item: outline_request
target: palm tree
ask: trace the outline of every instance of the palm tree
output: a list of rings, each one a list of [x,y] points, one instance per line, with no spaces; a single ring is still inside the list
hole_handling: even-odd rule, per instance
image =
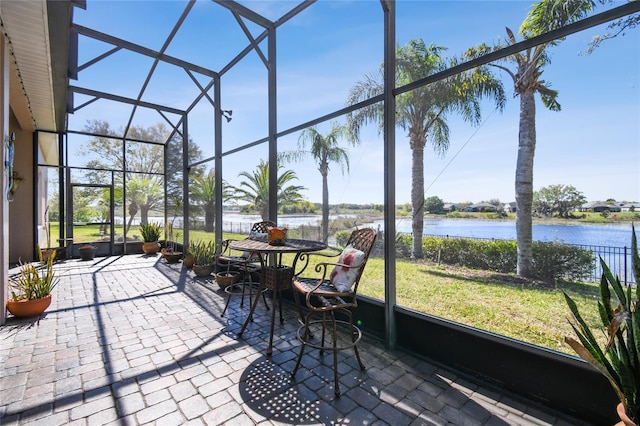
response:
[[[144,224],[148,223],[148,214],[150,210],[158,205],[163,193],[162,188],[156,179],[149,179],[135,174],[126,184],[126,195],[129,205],[128,211],[130,216],[124,233],[128,233],[135,215],[140,211],[140,223]],[[120,191],[116,191],[117,196],[121,195]]]
[[[411,192],[413,241],[412,248],[412,258],[423,258],[422,242],[424,213],[424,149],[428,139],[438,155],[444,156],[449,146],[449,128],[447,124],[448,115],[455,112],[460,113],[465,121],[478,124],[481,118],[480,98],[487,96],[495,99],[497,108],[501,110],[506,102],[502,85],[489,71],[486,67],[480,67],[433,83],[399,95],[396,99],[396,108],[397,125],[409,133],[409,142],[412,153],[412,188]],[[444,47],[433,45],[426,46],[421,39],[409,41],[406,46],[397,48],[396,86],[401,86],[444,70],[457,64],[458,60],[442,58]],[[378,76],[367,76],[365,80],[357,83],[351,90],[347,103],[352,105],[383,93],[383,75],[381,66]],[[377,121],[382,131],[383,119],[383,105],[379,103],[359,109],[348,116],[349,131],[357,138],[361,127],[367,123]]]
[[[283,153],[280,158],[296,161],[300,160],[310,154],[318,163],[318,169],[322,177],[322,232],[324,244],[328,242],[329,204],[328,178],[329,165],[332,161],[340,166],[343,176],[345,171],[349,172],[349,160],[347,150],[339,145],[340,139],[345,138],[349,138],[348,128],[333,121],[330,132],[323,136],[315,127],[311,127],[304,130],[301,134],[298,140],[298,146],[299,150],[290,152]],[[351,139],[351,143],[355,143],[355,139]]]
[[[193,178],[193,182],[190,186],[191,194],[191,199],[202,206],[205,214],[205,225],[204,230],[207,232],[214,232],[215,208],[215,174],[214,169],[211,169],[206,176],[197,176]],[[223,180],[222,198],[223,202],[229,199],[232,195],[227,184]]]
[[[515,182],[516,204],[517,272],[521,276],[528,277],[532,276],[532,214],[533,192],[533,168],[536,140],[536,106],[535,95],[539,94],[543,105],[551,111],[560,111],[561,107],[557,100],[558,92],[551,89],[549,83],[541,79],[543,69],[550,61],[546,51],[548,47],[556,45],[563,40],[557,40],[513,55],[504,59],[509,63],[515,64],[517,70],[513,71],[507,67],[496,64],[490,64],[503,70],[512,78],[515,92],[520,98],[519,138]],[[519,32],[524,39],[528,39],[571,23],[583,17],[595,7],[591,0],[544,0],[535,4],[521,25]],[[468,51],[470,56],[477,56],[492,50],[488,45],[484,44]],[[507,45],[513,45],[518,41],[510,29],[506,27]],[[504,46],[494,46],[493,49],[499,49]]]
[[[235,192],[234,197],[239,200],[248,202],[251,208],[258,210],[261,216],[262,220],[269,220],[269,163],[261,160],[256,169],[252,174],[245,172],[240,173],[238,177],[244,177],[248,180],[241,182],[239,187],[233,188]],[[277,200],[279,204],[283,206],[292,205],[303,200],[303,196],[299,193],[306,187],[293,185],[285,186],[290,182],[297,179],[295,172],[291,170],[287,170],[278,176],[277,181]],[[277,170],[279,171],[284,167],[278,163]]]

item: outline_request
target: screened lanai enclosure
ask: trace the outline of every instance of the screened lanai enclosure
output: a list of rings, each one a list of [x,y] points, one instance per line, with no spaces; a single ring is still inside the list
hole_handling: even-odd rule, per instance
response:
[[[548,27],[522,26],[533,6],[528,2],[353,1],[203,1],[113,2],[72,1],[68,39],[68,77],[64,130],[38,129],[32,142],[38,147],[34,247],[64,247],[66,257],[77,257],[80,244],[96,244],[99,256],[139,253],[141,244],[139,225],[153,222],[172,229],[171,240],[183,247],[195,240],[221,241],[230,233],[249,233],[233,221],[270,219],[299,233],[296,217],[310,213],[319,216],[315,237],[337,245],[337,232],[367,226],[377,228],[379,244],[364,273],[358,317],[365,332],[382,338],[388,346],[403,348],[527,396],[587,417],[605,418],[614,398],[603,379],[576,358],[560,339],[538,339],[545,320],[510,307],[521,286],[495,290],[485,286],[454,287],[429,293],[429,274],[417,266],[425,255],[421,235],[430,233],[424,217],[425,200],[435,196],[449,203],[497,201],[526,211],[515,184],[528,184],[529,191],[590,175],[591,185],[628,185],[638,195],[638,142],[640,31],[631,29],[607,40],[611,24],[633,17],[640,9],[639,2],[598,4],[569,20],[558,17]],[[564,310],[551,311],[546,316],[558,318],[559,336],[570,331]],[[524,317],[507,335],[497,334],[495,325]],[[486,293],[500,292],[500,303],[487,310],[482,307]],[[478,299],[472,313],[455,310],[457,300]],[[523,176],[526,149],[530,149],[530,175]],[[593,389],[602,389],[603,401],[593,401]],[[542,289],[540,297],[558,297],[551,289]],[[313,144],[319,140],[329,143],[324,153]],[[594,47],[594,36],[606,40]]]

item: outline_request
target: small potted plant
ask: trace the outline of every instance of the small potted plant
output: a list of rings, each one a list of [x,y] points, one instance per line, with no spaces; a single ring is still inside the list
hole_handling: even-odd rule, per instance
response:
[[[619,399],[617,411],[624,425],[637,425],[640,420],[640,311],[639,293],[640,289],[640,261],[635,230],[632,224],[632,262],[636,283],[632,285],[623,286],[618,277],[614,277],[605,261],[600,258],[603,273],[600,283],[600,297],[598,301],[598,307],[602,324],[600,332],[607,337],[607,342],[603,345],[595,337],[594,333],[583,319],[574,301],[565,292],[564,296],[569,307],[573,318],[571,325],[578,339],[565,336],[565,342],[581,357],[605,376],[609,381]],[[616,296],[612,297],[611,289]]]
[[[194,259],[193,270],[196,275],[200,277],[204,277],[210,275],[213,271],[215,267],[215,257],[217,253],[217,247],[214,241],[209,241],[205,242],[200,240],[191,242],[189,250]]]
[[[176,241],[179,237],[179,233],[174,230],[174,223],[178,212],[182,207],[182,200],[175,196],[173,199],[174,210],[175,209],[173,216],[170,222],[166,224],[164,232],[165,232],[165,248],[162,249],[161,252],[167,263],[177,263],[182,257],[183,253],[177,250],[178,246]]]
[[[156,254],[160,250],[160,246],[159,241],[161,229],[159,224],[155,223],[148,223],[140,225],[140,232],[144,241],[142,249],[145,254]]]
[[[182,257],[182,252],[177,250],[177,244],[175,240],[179,237],[179,233],[173,229],[173,225],[174,224],[170,223],[165,226],[165,233],[166,247],[161,250],[162,255],[168,263],[177,263]]]
[[[58,283],[59,279],[55,275],[53,269],[53,265],[56,255],[55,250],[44,263],[41,252],[38,246],[38,251],[40,254],[40,264],[36,265],[32,263],[20,264],[20,274],[16,279],[10,282],[11,297],[6,303],[7,310],[16,317],[21,318],[27,318],[40,315],[47,309],[51,302],[51,293]]]
[[[183,260],[183,264],[187,269],[191,269],[193,267],[194,263],[194,258],[190,250],[191,249],[187,249],[184,256]]]

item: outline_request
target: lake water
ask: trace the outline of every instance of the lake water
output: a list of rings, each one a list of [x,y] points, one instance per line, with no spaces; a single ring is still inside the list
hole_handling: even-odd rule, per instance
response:
[[[572,244],[617,247],[631,247],[631,224],[627,222],[610,224],[578,224],[574,223],[562,224],[533,224],[533,239],[537,241],[556,241]],[[515,221],[484,220],[478,219],[450,219],[445,218],[424,220],[424,234],[429,235],[486,238],[516,240]],[[261,220],[260,215],[248,215],[224,212],[223,230],[243,233],[248,231],[250,225]],[[304,225],[318,225],[321,219],[321,215],[281,215],[278,219],[279,225],[294,228]],[[396,232],[411,233],[411,218],[403,218],[396,221]],[[371,223],[357,224],[361,227],[370,227],[383,229],[383,220],[378,220]],[[351,214],[330,215],[330,219],[341,217],[356,218]],[[151,221],[161,221],[161,218],[150,218]]]
[[[601,224],[534,224],[532,231],[534,241],[558,241],[570,244],[619,247],[631,247],[631,223]],[[424,221],[424,235],[443,235],[465,237],[488,238],[512,240],[516,239],[515,221],[495,221],[468,219],[436,219]],[[405,219],[397,221],[396,228],[397,232],[411,233],[411,219]],[[383,225],[383,221],[379,220],[370,225],[376,228]]]

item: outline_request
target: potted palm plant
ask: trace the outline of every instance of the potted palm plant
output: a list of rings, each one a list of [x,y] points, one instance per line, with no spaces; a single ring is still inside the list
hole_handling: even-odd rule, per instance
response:
[[[197,240],[190,243],[189,251],[192,256],[194,261],[193,270],[196,275],[202,277],[210,275],[213,271],[215,267],[215,258],[217,251],[217,247],[214,241],[207,241]]]
[[[598,301],[598,308],[602,324],[601,331],[607,338],[606,344],[602,344],[596,339],[594,333],[584,320],[578,310],[576,303],[565,293],[564,296],[572,314],[571,325],[578,340],[565,336],[565,342],[581,357],[600,372],[607,378],[619,399],[617,410],[623,425],[636,425],[640,420],[640,314],[639,306],[640,278],[640,261],[635,230],[632,224],[632,269],[635,276],[635,285],[622,285],[619,278],[614,276],[605,261],[600,257],[603,272],[600,284],[600,297]]]
[[[156,254],[160,250],[160,246],[159,241],[161,229],[159,224],[155,223],[148,223],[140,225],[140,232],[144,241],[142,249],[145,254]]]
[[[182,257],[183,253],[178,250],[178,245],[176,241],[179,237],[179,232],[174,230],[174,224],[176,219],[177,213],[182,207],[182,200],[177,197],[173,197],[174,213],[172,219],[165,226],[165,248],[162,249],[161,252],[167,263],[177,263]]]
[[[40,253],[40,264],[36,265],[32,263],[20,264],[20,272],[17,278],[10,282],[11,297],[6,304],[7,309],[10,313],[19,318],[27,318],[40,315],[47,309],[51,302],[51,292],[56,286],[59,280],[55,275],[53,269],[53,265],[56,255],[55,251],[44,261],[39,246],[38,253]]]
[[[162,255],[168,263],[177,263],[182,257],[182,252],[177,249],[177,244],[175,240],[179,237],[179,233],[173,229],[173,223],[168,223],[165,227],[165,231],[166,247],[161,250]]]

